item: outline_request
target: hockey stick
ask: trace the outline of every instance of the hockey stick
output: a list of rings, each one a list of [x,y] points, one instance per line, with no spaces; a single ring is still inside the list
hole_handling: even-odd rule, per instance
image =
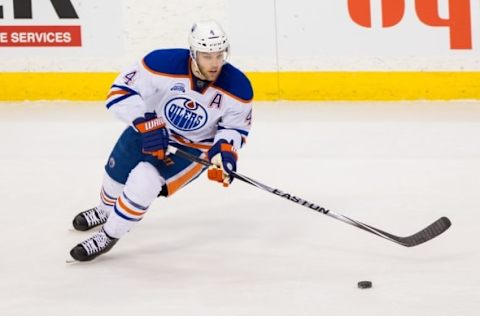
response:
[[[420,231],[412,235],[405,237],[399,237],[379,229],[334,212],[304,199],[286,192],[268,186],[241,174],[237,172],[232,172],[233,177],[241,181],[281,197],[303,206],[351,225],[378,236],[406,247],[411,247],[419,245],[436,237],[446,231],[451,225],[450,220],[446,217],[442,217]],[[198,163],[207,167],[212,166],[210,162],[172,146],[168,146],[168,152],[193,162]]]

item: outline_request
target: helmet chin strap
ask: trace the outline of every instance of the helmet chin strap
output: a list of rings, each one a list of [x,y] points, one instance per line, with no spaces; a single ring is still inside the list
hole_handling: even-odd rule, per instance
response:
[[[192,71],[198,78],[204,80],[208,80],[205,78],[207,78],[202,72],[196,61],[196,59],[192,57]]]

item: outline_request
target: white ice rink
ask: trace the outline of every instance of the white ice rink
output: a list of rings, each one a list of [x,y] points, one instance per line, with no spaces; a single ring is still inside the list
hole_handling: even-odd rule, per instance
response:
[[[358,103],[255,103],[253,128],[247,146],[240,152],[239,171],[266,184],[297,195],[337,212],[398,235],[410,235],[442,216],[448,216],[453,224],[450,230],[433,240],[415,248],[405,248],[323,215],[237,181],[227,190],[207,180],[205,175],[169,199],[157,199],[146,217],[107,254],[90,263],[65,264],[70,248],[91,234],[71,231],[71,220],[76,213],[96,205],[105,161],[123,127],[100,103],[0,103],[0,190],[1,194],[0,263],[0,316],[40,316],[205,315],[212,316],[427,315],[480,316],[480,102]],[[361,290],[356,287],[359,280],[371,280],[374,288]]]

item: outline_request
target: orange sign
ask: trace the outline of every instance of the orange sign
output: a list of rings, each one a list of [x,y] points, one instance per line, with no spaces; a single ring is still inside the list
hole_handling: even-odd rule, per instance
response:
[[[472,18],[470,0],[448,0],[449,18],[442,18],[439,14],[439,0],[414,0],[416,13],[419,20],[427,26],[438,27],[448,27],[450,31],[450,49],[472,49]],[[403,18],[405,11],[405,0],[381,0],[382,10],[382,27],[392,27],[400,23]],[[364,27],[368,28],[372,27],[371,18],[371,0],[348,0],[348,7],[350,16],[354,22]]]

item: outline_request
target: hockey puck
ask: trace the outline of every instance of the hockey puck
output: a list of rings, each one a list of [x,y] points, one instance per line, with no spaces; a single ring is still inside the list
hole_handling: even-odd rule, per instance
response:
[[[357,288],[363,289],[367,289],[372,287],[372,282],[370,281],[359,281],[357,285],[359,287]]]

